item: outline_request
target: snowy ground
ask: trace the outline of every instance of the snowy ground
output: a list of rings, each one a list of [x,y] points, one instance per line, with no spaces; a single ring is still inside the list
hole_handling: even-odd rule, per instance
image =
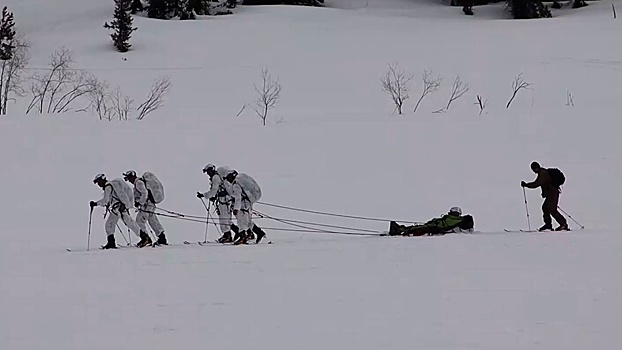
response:
[[[64,45],[74,52],[77,67],[87,69],[140,100],[156,77],[168,75],[174,87],[162,109],[140,122],[102,122],[86,114],[23,116],[26,99],[10,107],[11,115],[0,120],[0,194],[0,235],[0,343],[3,349],[213,348],[222,349],[610,349],[622,341],[616,325],[620,323],[620,226],[618,221],[622,152],[619,130],[618,102],[622,63],[618,46],[619,22],[612,19],[610,2],[595,2],[580,11],[560,10],[552,20],[505,21],[502,4],[476,8],[474,17],[462,16],[459,8],[407,0],[367,1],[331,0],[330,8],[240,7],[235,15],[188,22],[135,19],[134,50],[124,56],[112,51],[102,23],[109,20],[113,1],[68,1],[60,5],[41,0],[7,0],[22,31],[32,43],[31,71],[44,67],[51,52]],[[87,241],[88,201],[100,198],[101,192],[90,180],[100,171],[112,178],[129,169],[155,171],[167,187],[163,208],[200,216],[205,210],[193,194],[209,185],[200,169],[208,162],[232,166],[255,177],[262,184],[265,202],[345,214],[424,221],[457,204],[474,216],[478,234],[412,239],[344,236],[268,231],[272,245],[241,247],[185,246],[180,242],[203,240],[203,224],[162,219],[173,246],[157,249],[82,252]],[[503,228],[527,228],[520,181],[534,179],[528,164],[533,160],[561,168],[569,178],[560,205],[587,228],[567,233],[541,234],[503,233]],[[235,118],[241,107],[254,99],[252,87],[263,65],[281,77],[283,97],[265,128],[249,108]],[[388,99],[380,89],[379,79],[388,62],[398,61],[417,76],[404,117],[394,115]],[[259,206],[258,210],[271,215],[383,231],[388,224],[323,218]],[[413,113],[423,69],[432,69],[444,77],[444,85]],[[472,89],[445,114],[430,113],[446,104],[451,82],[458,73]],[[521,72],[532,85],[506,109],[514,77]],[[530,190],[528,197],[532,228],[541,225],[539,192]],[[104,243],[102,210],[95,210],[91,247]],[[489,100],[482,117],[474,103],[478,94]],[[566,106],[567,91],[573,93],[575,106]],[[261,226],[280,227],[263,218]],[[218,237],[212,225],[210,239]]]

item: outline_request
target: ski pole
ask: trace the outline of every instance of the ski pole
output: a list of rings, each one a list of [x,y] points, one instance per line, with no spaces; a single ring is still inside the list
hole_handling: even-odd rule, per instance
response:
[[[558,206],[558,208],[561,212],[567,216],[583,230],[585,227],[578,222],[570,215],[562,209],[562,208]]]
[[[207,239],[209,223],[209,216],[210,212],[211,202],[209,202],[209,206],[205,204],[204,200],[205,199],[201,198],[200,199],[207,212],[206,225],[205,231],[205,235],[204,242],[202,243],[207,243]]]
[[[124,239],[127,245],[129,246],[130,244],[129,242],[123,233],[123,232],[118,223],[117,222],[116,227],[119,229],[120,233]]]
[[[90,242],[91,230],[92,222],[93,208],[95,208],[91,206],[90,208],[89,221],[88,230],[87,247],[87,251],[89,251],[90,247]]]
[[[526,191],[524,187],[523,188],[524,201],[525,205],[527,218],[528,223],[528,227],[529,231],[531,231],[530,218],[529,212],[527,199],[526,195]]]

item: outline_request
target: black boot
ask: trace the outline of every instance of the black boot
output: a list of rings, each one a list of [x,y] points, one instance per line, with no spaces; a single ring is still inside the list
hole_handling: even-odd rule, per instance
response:
[[[541,232],[544,231],[548,230],[552,231],[553,229],[552,225],[550,224],[546,224],[544,225],[537,230]]]
[[[224,235],[218,239],[217,242],[220,243],[232,243],[233,241],[232,236],[231,238],[231,233],[232,232],[228,231],[222,234]]]
[[[250,240],[254,240],[255,238],[255,232],[254,234],[253,230],[248,230],[247,233],[246,237],[247,241]]]
[[[255,224],[253,227],[252,231],[256,234],[256,244],[258,244],[266,235],[266,234],[260,227]]]
[[[389,231],[389,235],[392,236],[400,235],[401,231],[399,226],[395,221],[391,221],[390,224]]]
[[[237,235],[239,232],[239,227],[237,225],[233,224],[231,224],[230,227],[233,232]]]
[[[247,244],[248,240],[248,238],[247,231],[240,231],[236,240],[235,239],[233,245]]]
[[[138,248],[142,248],[148,245],[152,245],[152,241],[149,235],[143,231],[141,231],[140,234],[141,241],[136,245]]]
[[[561,224],[560,226],[555,229],[555,231],[570,231],[570,230],[567,224]]]
[[[159,245],[168,245],[168,243],[164,232],[163,232],[159,234],[158,237],[156,244]]]
[[[103,246],[102,245],[102,249],[117,249],[117,248],[115,240],[114,235],[108,235],[107,238],[107,244]]]

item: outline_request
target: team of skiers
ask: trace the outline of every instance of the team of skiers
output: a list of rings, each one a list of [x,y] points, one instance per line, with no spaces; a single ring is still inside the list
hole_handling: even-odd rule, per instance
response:
[[[107,235],[107,244],[101,248],[107,249],[116,248],[114,234],[119,218],[135,234],[141,239],[136,246],[141,248],[150,245],[168,245],[164,229],[158,219],[156,212],[157,206],[164,198],[164,188],[157,178],[151,172],[146,172],[139,178],[133,169],[123,173],[123,179],[107,180],[105,174],[98,174],[92,181],[104,190],[104,195],[102,199],[90,202],[91,208],[98,206],[105,207],[108,217],[105,223],[105,231]],[[209,177],[211,185],[207,192],[197,192],[197,197],[201,199],[206,198],[215,205],[222,235],[217,241],[222,243],[245,244],[254,239],[259,243],[266,235],[264,231],[252,221],[253,204],[259,200],[262,194],[261,189],[252,177],[224,166],[218,167],[210,163],[203,168],[203,172]],[[541,194],[544,199],[542,207],[544,225],[538,231],[553,230],[552,217],[560,224],[554,231],[569,231],[567,220],[557,211],[561,191],[560,187],[565,181],[564,175],[556,168],[543,169],[538,162],[531,162],[531,169],[538,177],[532,182],[521,181],[521,187],[530,189],[541,188]],[[452,207],[447,214],[419,225],[405,226],[391,221],[388,235],[416,236],[429,235],[440,235],[454,232],[472,232],[474,227],[473,216],[463,215],[460,207]],[[157,237],[155,244],[147,232],[147,222]],[[138,211],[135,221],[131,216],[129,210],[133,205]],[[123,180],[127,181],[134,186],[133,190]],[[237,225],[233,223],[233,215],[236,219]]]
[[[164,229],[158,219],[155,206],[164,199],[164,187],[153,173],[146,172],[139,178],[134,170],[127,170],[123,175],[123,180],[119,178],[109,181],[104,174],[98,174],[92,181],[104,190],[104,195],[102,199],[90,202],[91,209],[97,206],[106,207],[107,219],[105,223],[105,231],[107,235],[107,243],[101,248],[106,249],[117,248],[114,235],[119,218],[140,240],[136,246],[140,248],[150,245],[168,245]],[[261,190],[255,180],[246,174],[240,174],[236,171],[223,166],[219,168],[212,164],[207,164],[202,171],[209,176],[211,183],[210,191],[203,193],[197,191],[197,198],[207,198],[215,205],[223,235],[217,241],[223,243],[246,244],[249,240],[255,239],[258,244],[266,235],[264,231],[252,221],[252,206],[261,196]],[[153,242],[148,232],[147,223],[152,229],[157,239]],[[138,213],[135,220],[131,216],[129,210],[133,205]],[[233,223],[232,214],[236,217],[237,225]],[[133,185],[133,189],[123,181],[127,181]],[[231,231],[236,234],[232,238]]]

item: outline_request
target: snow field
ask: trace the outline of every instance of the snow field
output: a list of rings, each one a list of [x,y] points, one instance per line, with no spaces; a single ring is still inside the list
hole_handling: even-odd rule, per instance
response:
[[[619,323],[620,255],[618,179],[622,176],[617,98],[622,64],[616,46],[618,23],[611,20],[610,2],[595,2],[579,12],[563,11],[553,20],[521,21],[490,20],[498,6],[475,9],[476,17],[459,16],[460,9],[402,1],[358,3],[333,0],[331,5],[347,9],[317,9],[286,7],[241,7],[236,15],[191,22],[164,22],[135,18],[134,50],[124,57],[112,51],[101,25],[109,19],[113,2],[85,1],[52,6],[43,1],[39,9],[11,0],[19,25],[32,43],[32,69],[44,67],[50,53],[64,44],[75,53],[76,67],[87,69],[140,100],[156,77],[167,74],[174,86],[163,108],[141,122],[102,122],[83,114],[23,116],[25,100],[17,102],[10,116],[0,119],[1,200],[0,289],[0,342],[8,349],[134,349],[138,348],[293,349],[344,348],[375,349],[610,349],[622,340],[615,326]],[[155,172],[165,185],[167,197],[161,207],[198,216],[205,212],[195,193],[209,186],[201,168],[208,162],[234,167],[257,178],[266,202],[337,213],[424,221],[456,205],[473,216],[480,234],[408,239],[324,235],[266,231],[275,244],[248,247],[184,246],[179,242],[203,240],[204,225],[162,218],[169,240],[177,245],[162,248],[67,253],[64,248],[85,249],[89,202],[102,196],[91,180],[100,171],[113,178],[130,169]],[[520,181],[534,178],[528,167],[532,160],[563,169],[569,179],[559,204],[588,229],[548,234],[503,234],[503,228],[527,228]],[[388,97],[381,92],[379,79],[388,62],[397,61],[417,77],[427,68],[444,76],[442,89],[424,100],[416,115],[411,112],[421,87],[417,78],[404,116],[392,115]],[[282,80],[283,96],[266,128],[248,107],[239,118],[234,115],[253,98],[252,86],[264,65]],[[257,206],[258,210],[274,216],[385,231],[389,224],[326,218]],[[472,89],[445,114],[430,114],[446,104],[452,79],[458,74]],[[520,92],[510,109],[505,109],[514,77],[521,72],[534,89]],[[105,242],[101,207],[93,216],[92,249]],[[541,225],[539,192],[528,191],[532,228]],[[482,117],[474,102],[478,93],[490,101]],[[567,90],[574,94],[575,106],[566,106]],[[278,225],[267,220],[258,221],[264,228]],[[210,226],[210,239],[218,237],[214,227]]]

